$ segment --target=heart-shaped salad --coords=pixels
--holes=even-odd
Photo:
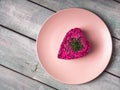
[[[88,52],[90,48],[89,42],[86,40],[84,34],[80,28],[76,28],[69,30],[66,34],[60,46],[60,48],[58,54],[58,58],[68,60],[79,58],[86,55]]]

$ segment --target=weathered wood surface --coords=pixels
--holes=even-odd
[[[16,31],[25,35],[34,39],[36,39],[38,33],[40,29],[41,25],[46,18],[52,14],[53,14],[53,12],[46,9],[40,6],[36,5],[33,3],[26,1],[10,0],[4,0],[0,1],[0,22],[1,24],[10,28]],[[120,50],[116,50],[118,51],[113,51],[114,53],[112,60],[112,63],[108,66],[111,66],[106,70],[116,75],[120,76],[120,71],[118,67],[120,66],[120,59],[119,61],[120,56],[118,52],[120,51]],[[50,4],[47,0],[46,3],[47,4],[41,3],[44,2],[45,0],[42,1],[37,3],[45,4],[43,5],[48,5],[49,8],[52,5],[53,1]],[[116,19],[111,23],[115,24],[112,26],[116,26],[114,25],[119,24],[120,20],[118,19]],[[120,17],[118,14],[120,13],[115,11],[119,9],[114,9],[116,10],[112,13]],[[85,7],[87,3],[86,3],[83,1],[82,0],[80,5],[82,5]],[[58,2],[60,5],[60,7],[62,2],[63,4],[63,1],[59,1],[59,0],[55,2],[53,3],[57,3]],[[120,31],[115,31],[114,28],[110,30],[112,31],[119,34]],[[114,47],[119,48],[120,46],[120,45],[115,43]],[[60,8],[58,4],[59,9],[56,9],[57,7],[53,10],[58,10],[66,7],[62,7]],[[118,7],[116,2],[114,2],[113,5],[115,4],[114,8],[115,7]],[[95,4],[90,4],[94,6],[90,8],[96,7],[97,3]],[[97,5],[102,7],[101,8],[107,7],[103,5]],[[120,29],[119,27],[120,25],[117,25],[117,30]],[[101,14],[103,13],[104,15],[104,12],[101,12]],[[83,2],[84,2],[86,4],[84,5]],[[92,1],[89,3],[93,3]],[[56,6],[54,5],[52,6],[54,7]],[[74,7],[74,4],[70,4],[73,5]],[[50,8],[54,9],[52,7]],[[113,14],[111,13],[110,13],[111,15]],[[73,3],[75,3],[74,1]],[[99,9],[98,10],[99,12]],[[109,23],[109,20],[108,21]]]
[[[39,76],[39,81],[42,81],[50,85],[55,86],[58,84],[47,74],[46,73],[41,67],[39,63],[38,65],[38,61],[35,50],[35,43],[34,41],[27,38],[21,35],[17,34],[16,33],[1,27],[0,28],[0,64],[10,68],[21,73],[26,75],[34,79],[35,78],[36,80],[36,76]]]
[[[33,3],[23,0],[0,0],[0,24],[2,24],[12,29],[13,29],[18,32],[26,35],[35,39],[36,38],[39,31],[43,22],[45,22],[43,21],[49,17],[49,16],[53,14],[53,12],[48,10],[44,8],[33,4]]]
[[[30,79],[26,77],[12,71],[1,66],[0,67],[0,90],[56,90],[54,89],[53,89],[45,85]]]
[[[21,35],[17,34],[16,33],[6,29],[2,27],[0,27],[0,64],[1,64],[19,72],[20,72],[28,76],[43,82],[45,83],[61,90],[75,90],[79,89],[83,90],[84,88],[92,90],[99,90],[106,87],[107,86],[103,86],[106,85],[108,86],[108,90],[113,90],[111,89],[116,88],[116,90],[119,90],[120,86],[119,87],[120,82],[119,81],[120,79],[111,75],[107,74],[109,73],[104,72],[104,74],[100,76],[100,77],[93,81],[89,83],[82,85],[69,85],[61,83],[51,78],[42,68],[40,64],[38,64],[38,60],[36,56],[35,49],[35,43],[34,41],[27,38]],[[116,42],[120,43],[119,41],[115,40],[114,39],[114,43]],[[115,77],[115,81],[114,79]],[[113,62],[114,64],[114,61]]]
[[[38,80],[55,87],[61,90],[102,90],[100,89],[107,90],[114,90],[112,89],[119,90],[120,88],[119,83],[120,85],[120,79],[119,79],[105,72],[100,77],[93,81],[89,83],[82,85],[69,85],[63,84],[51,78],[41,67],[38,62],[36,57],[35,42],[25,37],[10,31],[1,27],[0,28],[0,64],[4,65],[10,68],[26,75],[30,77]],[[36,39],[36,37],[43,22],[47,17],[54,13],[54,12],[48,10],[44,8],[27,1],[9,0],[1,0],[0,3],[0,24],[1,24],[14,30],[25,35],[34,39]],[[66,7],[64,5],[65,2],[62,0],[53,0],[51,1],[50,5],[47,0],[45,4],[42,3],[44,0],[39,3],[37,0],[37,3],[48,6],[47,7],[51,8],[51,5],[53,5],[55,11],[56,10],[57,12],[56,5],[51,4],[51,3],[56,3],[64,2],[63,5],[59,5],[63,8],[69,7],[76,7],[77,3],[79,8],[80,7],[86,8],[88,9],[95,12],[103,18],[108,24],[113,26],[109,26],[113,36],[118,37],[120,34],[119,32],[120,28],[119,26],[120,24],[117,18],[119,18],[120,17],[119,12],[115,12],[119,10],[119,8],[118,3],[114,2],[111,10],[111,6],[107,3],[109,1],[105,1],[105,5],[100,3],[104,2],[101,0],[98,5],[98,1],[96,2],[91,1],[87,1],[87,3],[86,2],[81,0],[80,2],[76,1],[71,1],[67,1],[68,5],[69,5],[69,2],[72,2],[76,4],[74,5],[70,4],[74,6],[68,6],[66,4]],[[113,55],[111,61],[107,70],[108,71],[116,75],[120,76],[120,69],[119,71],[120,63],[120,53],[119,55],[120,49],[120,41],[115,39],[113,39],[114,47]],[[98,11],[103,9],[104,7],[108,10],[106,15],[102,12]],[[108,12],[108,11],[113,10],[113,14],[112,11],[109,13]],[[94,9],[95,5],[98,9]],[[109,6],[104,6],[107,4]],[[91,4],[94,6],[88,6],[91,5]]]
[[[34,4],[30,2],[22,0],[23,1],[15,0],[1,0],[0,3],[0,24],[2,24],[21,33],[26,35],[35,39],[36,38],[42,24],[48,17],[49,16],[55,13],[42,7]],[[110,0],[88,0],[54,0],[48,1],[50,0],[32,0],[35,2],[41,5],[45,6],[54,10],[57,11],[61,9],[72,7],[77,7],[84,8],[96,13],[98,15],[105,21],[108,26],[110,30],[112,35],[116,37],[120,38],[120,4],[114,1]]]

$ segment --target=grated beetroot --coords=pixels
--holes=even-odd
[[[66,59],[67,60],[79,58],[87,54],[89,50],[90,46],[88,41],[86,40],[82,31],[80,30],[82,29],[77,28],[73,28],[75,29],[72,29],[66,33],[66,34],[63,40],[58,53],[58,58],[62,59]]]

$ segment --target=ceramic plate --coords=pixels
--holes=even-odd
[[[104,22],[96,15],[88,10],[76,8],[69,8],[71,9],[66,9],[59,11],[50,17],[43,25],[38,36],[37,41],[37,51],[40,62],[44,69],[55,79],[61,82],[69,84],[80,84],[85,83],[94,79],[102,73],[108,64],[109,63],[112,51],[112,42],[109,30],[108,29]],[[84,32],[87,39],[90,43],[91,48],[89,52],[86,56],[77,59],[69,60],[64,60],[57,58],[58,51],[62,41],[65,35],[70,29],[75,28],[75,27],[80,28],[81,28],[83,32]]]

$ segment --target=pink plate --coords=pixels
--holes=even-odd
[[[96,77],[102,73],[108,64],[109,63],[112,51],[112,42],[109,30],[108,29],[104,22],[96,15],[93,13],[87,10],[76,8],[69,8],[71,9],[66,9],[59,11],[53,15],[44,23],[38,36],[37,43],[37,51],[40,62],[45,70],[53,77],[57,80],[68,84],[80,84],[85,83],[96,78]],[[66,60],[58,59],[57,56],[59,49],[61,43],[65,35],[70,29],[74,28],[76,27],[81,28],[84,32],[87,39],[90,43],[91,47],[90,52],[85,56],[76,60],[77,59],[71,60]]]

